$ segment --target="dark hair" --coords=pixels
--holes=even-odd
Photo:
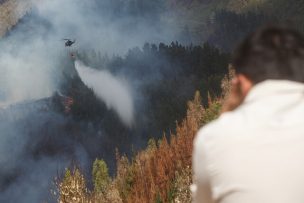
[[[255,84],[268,79],[289,80],[300,82],[304,82],[304,39],[302,35],[295,30],[286,27],[274,26],[268,26],[258,30],[247,37],[237,48],[232,58],[232,64],[236,70],[236,74],[243,74],[249,78]]]

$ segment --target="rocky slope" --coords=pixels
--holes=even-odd
[[[6,32],[12,28],[12,27],[18,23],[19,19],[21,19],[30,9],[33,2],[33,0],[1,0],[0,3],[0,37],[4,36]]]

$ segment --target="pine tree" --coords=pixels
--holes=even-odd
[[[92,175],[93,179],[94,189],[96,192],[100,192],[105,193],[109,185],[111,180],[108,172],[108,168],[107,165],[104,160],[95,159],[93,166]]]

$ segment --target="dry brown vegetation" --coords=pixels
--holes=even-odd
[[[104,192],[100,192],[96,191],[90,192],[85,188],[85,179],[77,169],[72,173],[68,171],[67,174],[59,186],[60,195],[59,200],[60,203],[80,202],[128,202],[136,203],[149,202],[191,202],[191,197],[189,187],[192,181],[191,166],[192,157],[193,139],[198,129],[205,123],[213,119],[218,115],[220,108],[220,103],[218,100],[210,103],[208,108],[204,109],[201,103],[200,93],[196,92],[194,100],[188,103],[188,109],[186,118],[177,126],[176,133],[169,136],[164,136],[160,141],[150,140],[147,149],[140,152],[130,161],[126,156],[120,156],[117,152],[117,174]]]
[[[0,4],[0,38],[5,35],[5,33],[13,27],[30,9],[34,0],[7,0]]]
[[[104,175],[108,173],[106,167],[101,168],[102,174],[98,180],[103,185],[108,185],[101,190],[88,191],[85,186],[85,179],[76,168],[72,174],[68,169],[65,176],[59,186],[59,202],[64,203],[79,202],[88,203],[103,202],[108,203],[112,202],[117,203],[123,202],[128,203],[155,203],[176,202],[191,203],[191,195],[189,187],[192,182],[192,158],[193,140],[195,135],[200,127],[214,119],[219,115],[222,100],[228,92],[230,84],[230,80],[234,73],[230,68],[230,74],[225,77],[222,82],[223,96],[218,99],[213,99],[209,98],[209,107],[205,109],[202,105],[200,93],[196,92],[193,101],[188,102],[188,108],[186,117],[181,123],[176,126],[176,133],[168,136],[164,135],[163,138],[157,141],[152,139],[149,141],[147,149],[140,151],[131,161],[125,156],[121,156],[117,151],[117,167],[116,176],[112,179]]]
[[[205,110],[201,105],[200,95],[197,92],[194,101],[189,102],[187,116],[181,124],[177,126],[176,134],[170,134],[170,142],[165,135],[157,144],[154,140],[150,141],[148,149],[137,154],[132,163],[119,168],[132,168],[133,170],[131,175],[133,180],[130,189],[127,194],[125,202],[169,202],[174,200],[174,192],[173,187],[176,174],[181,174],[184,169],[192,167],[191,166],[192,144],[194,136],[200,126],[201,120]],[[117,179],[122,179],[127,176],[122,176],[118,173]],[[121,180],[122,184],[128,184],[128,181]],[[120,159],[117,160],[120,166],[122,165]]]

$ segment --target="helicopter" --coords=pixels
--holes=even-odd
[[[71,47],[76,41],[74,38],[73,42],[71,39],[62,39],[66,41],[65,44],[66,47]]]

